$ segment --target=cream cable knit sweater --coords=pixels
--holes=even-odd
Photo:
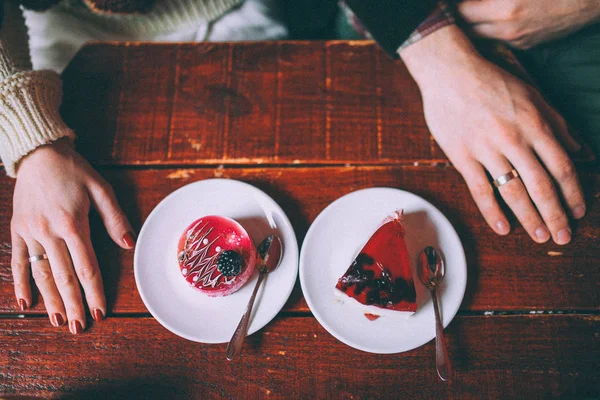
[[[21,10],[11,1],[0,1],[0,7],[4,6],[5,13],[0,35],[0,157],[9,176],[15,177],[17,165],[20,159],[38,147],[52,142],[64,137],[75,138],[75,133],[66,126],[59,114],[59,107],[62,101],[62,83],[60,77],[56,72],[46,70],[32,71],[28,45],[28,36]],[[59,6],[95,24],[109,24],[110,28],[122,33],[139,34],[148,34],[164,32],[215,20],[243,0],[157,0],[156,7],[148,15],[115,17],[103,17],[92,13],[76,0],[68,0],[66,4]]]

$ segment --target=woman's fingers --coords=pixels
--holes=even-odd
[[[65,235],[65,242],[70,253],[75,272],[83,288],[89,309],[94,320],[99,321],[105,318],[106,312],[106,303],[101,275],[96,256],[94,252],[90,238],[89,225],[87,219],[81,222],[82,226],[76,234]]]
[[[13,229],[11,232],[12,240],[12,247],[11,266],[14,284],[14,288],[17,301],[19,308],[23,311],[32,305],[32,299],[30,279],[30,266],[28,260],[29,256],[26,243]]]
[[[524,228],[533,240],[539,243],[543,243],[549,240],[550,234],[542,219],[533,204],[528,194],[527,190],[519,178],[514,178],[497,188],[500,194],[506,203],[511,209]],[[502,155],[498,154],[487,158],[484,162],[493,179],[497,178],[512,171],[513,167]]]
[[[92,316],[97,321],[102,320],[106,314],[106,304],[100,271],[90,239],[88,219],[83,219],[80,228],[75,222],[63,224],[57,233],[63,236],[65,240],[45,234],[37,236],[46,238],[41,243],[31,238],[25,241],[17,234],[13,232],[13,273],[17,298],[24,301],[26,305],[31,304],[31,290],[29,286],[29,273],[31,264],[31,272],[43,298],[52,324],[56,326],[63,325],[65,321],[69,321],[69,330],[75,335],[85,330],[86,320],[80,287],[83,287]],[[47,258],[29,263],[28,257],[46,255]]]
[[[31,263],[31,274],[38,289],[43,298],[46,309],[52,325],[57,326],[62,326],[66,320],[66,315],[64,305],[59,292],[55,283],[50,265],[49,260],[45,259],[43,260],[35,261]],[[37,256],[46,254],[44,247],[34,239],[29,238],[25,238],[30,256]]]
[[[504,235],[510,233],[510,226],[506,217],[500,207],[495,196],[494,190],[482,166],[475,160],[467,160],[459,157],[462,161],[455,165],[465,180],[473,198],[476,204],[487,223],[497,234]]]
[[[69,323],[69,330],[74,334],[81,333],[85,328],[85,315],[79,282],[73,268],[66,244],[63,240],[55,238],[51,238],[42,242],[48,256],[54,280],[57,288],[63,301]]]
[[[98,179],[89,186],[90,197],[106,228],[113,241],[122,248],[127,249],[132,249],[135,245],[135,236],[128,220],[125,214],[121,209],[111,186],[107,183],[98,175]]]

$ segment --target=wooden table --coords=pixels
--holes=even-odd
[[[110,310],[108,318],[75,337],[65,328],[51,328],[41,301],[23,316],[14,299],[10,269],[10,216],[14,181],[0,174],[0,393],[54,397],[111,398],[286,398],[478,398],[599,397],[600,174],[594,166],[581,165],[580,176],[586,192],[589,212],[585,219],[574,224],[574,241],[564,248],[554,244],[534,245],[519,225],[509,237],[497,237],[485,224],[460,177],[431,138],[425,124],[418,90],[402,64],[390,60],[370,42],[276,42],[238,44],[92,45],[84,49],[65,71],[65,119],[80,135],[78,146],[115,188],[122,205],[137,230],[158,202],[175,189],[194,181],[216,177],[237,179],[253,184],[273,197],[289,215],[301,244],[310,223],[330,203],[343,194],[365,187],[388,186],[409,190],[432,202],[449,218],[461,237],[468,259],[468,288],[459,312],[446,331],[454,375],[450,383],[439,382],[434,368],[434,342],[404,354],[382,355],[364,353],[342,344],[321,327],[308,308],[298,284],[285,307],[271,323],[247,340],[242,358],[232,363],[225,360],[225,345],[196,344],[171,334],[152,318],[140,299],[133,279],[133,253],[120,250],[110,241],[96,216],[92,216],[93,238],[103,272]]]

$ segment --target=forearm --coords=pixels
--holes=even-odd
[[[440,29],[417,42],[400,50],[400,56],[422,91],[428,87],[440,84],[441,75],[451,71],[463,75],[476,68],[481,61],[479,54],[465,34],[454,24]]]

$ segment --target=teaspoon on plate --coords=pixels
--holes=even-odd
[[[445,273],[445,267],[444,262],[434,247],[428,246],[423,249],[419,257],[418,270],[419,278],[425,287],[430,291],[434,308],[436,324],[436,366],[439,377],[443,381],[447,381],[451,374],[451,368],[445,341],[443,331],[443,326],[441,322],[439,309],[436,289],[443,280]]]
[[[252,313],[253,306],[258,289],[267,274],[273,271],[280,264],[282,256],[282,244],[280,238],[273,234],[268,236],[261,242],[257,248],[257,257],[258,259],[257,268],[259,272],[259,276],[245,312],[240,321],[227,347],[227,359],[231,361],[240,353],[248,330],[250,318]]]

